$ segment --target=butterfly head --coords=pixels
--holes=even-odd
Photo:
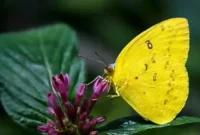
[[[104,73],[108,76],[112,76],[114,72],[115,64],[116,63],[112,64],[108,64],[104,70]]]

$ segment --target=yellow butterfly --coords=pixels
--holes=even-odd
[[[108,79],[113,85],[117,95],[122,97],[133,109],[143,117],[155,123],[160,124],[164,124],[172,121],[185,105],[189,92],[189,82],[187,70],[185,66],[188,57],[189,45],[189,28],[187,19],[183,18],[171,18],[173,19],[166,20],[153,26],[145,31],[135,38],[129,43],[125,47],[121,52],[118,57],[115,64],[109,65],[104,71]]]

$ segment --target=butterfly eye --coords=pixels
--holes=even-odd
[[[114,69],[113,68],[111,65],[108,65],[106,68],[108,72],[113,72]]]

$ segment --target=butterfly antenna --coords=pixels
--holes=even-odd
[[[104,63],[104,65],[108,66],[108,63],[102,58],[104,57],[101,57],[96,51],[95,53]]]
[[[76,55],[79,57],[80,57],[90,60],[95,61],[104,65],[105,66],[107,66],[107,64],[101,61],[87,57],[80,55]]]

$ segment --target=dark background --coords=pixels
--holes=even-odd
[[[155,24],[166,19],[174,17],[185,17],[189,20],[191,35],[191,42],[190,46],[189,59],[187,63],[187,67],[189,71],[190,81],[190,93],[188,101],[184,109],[180,114],[200,117],[200,109],[199,105],[200,99],[200,64],[199,60],[200,54],[200,15],[199,0],[0,0],[0,33],[15,31],[20,31],[29,28],[60,22],[68,24],[76,30],[79,41],[80,53],[82,55],[97,59],[94,53],[96,51],[103,56],[106,61],[112,64],[121,50],[128,42],[142,31]],[[94,113],[95,115],[100,114],[106,114],[109,121],[116,118],[129,115],[132,113],[135,114],[131,108],[124,102],[120,98],[107,101],[100,101],[99,105]],[[196,124],[191,125],[187,125],[179,127],[175,127],[160,129],[156,129],[140,133],[140,135],[155,134],[199,135],[200,131],[200,125]],[[32,134],[18,126],[7,116],[2,107],[0,107],[0,135],[19,135]],[[93,62],[85,60],[86,62],[87,76],[87,80],[90,80],[96,76],[102,74],[104,67]]]

